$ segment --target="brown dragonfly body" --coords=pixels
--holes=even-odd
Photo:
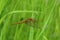
[[[34,23],[36,21],[34,19],[30,18],[29,19],[23,20],[19,22],[14,23],[13,25],[18,24],[27,23],[31,22]]]

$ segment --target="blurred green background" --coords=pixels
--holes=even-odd
[[[60,40],[60,0],[0,0],[0,40]],[[23,20],[27,19],[32,18],[37,21],[35,22],[34,26],[23,23],[21,24],[12,25],[10,24],[15,23],[21,21],[20,19],[23,18]]]

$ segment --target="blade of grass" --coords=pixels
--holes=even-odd
[[[33,39],[34,35],[34,31],[33,27],[30,27],[29,39],[29,40],[33,40],[34,38]]]
[[[1,14],[1,13],[8,0],[0,0],[0,16]]]
[[[40,33],[36,40],[38,40],[41,36],[45,30],[49,20],[50,20],[50,18],[54,9],[56,4],[56,0],[55,1],[55,2],[51,10],[48,18],[47,19],[47,20],[44,25],[41,32]]]

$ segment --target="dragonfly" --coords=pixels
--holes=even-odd
[[[33,19],[34,18],[29,18],[25,19],[21,18],[19,22],[14,23],[11,25],[23,24],[24,23],[28,26],[33,26],[35,28],[39,28],[40,30],[40,27],[36,27],[37,23],[37,20]]]
[[[36,20],[32,18],[25,19],[21,18],[21,21],[14,23],[12,24],[14,25],[19,24],[23,24],[24,23],[28,25],[32,25],[36,23],[35,22]]]

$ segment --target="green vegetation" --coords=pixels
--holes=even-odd
[[[0,40],[60,40],[60,0],[0,0]],[[34,26],[26,24],[26,23],[19,24],[13,25],[11,24],[21,21],[21,19],[22,17],[24,21],[26,19],[32,18],[37,21],[34,23]],[[30,21],[29,24],[31,24]]]

